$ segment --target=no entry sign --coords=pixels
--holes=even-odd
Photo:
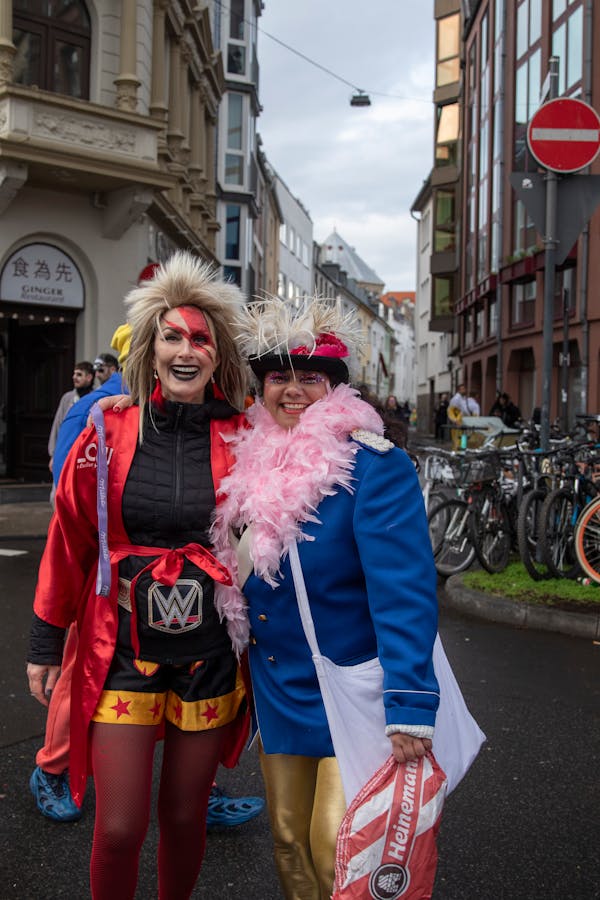
[[[527,130],[527,138],[529,149],[541,166],[556,172],[567,173],[578,171],[591,163],[600,149],[600,117],[591,106],[578,99],[560,98],[549,101],[540,107],[530,121]]]

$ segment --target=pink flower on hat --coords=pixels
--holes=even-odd
[[[338,358],[349,357],[349,352],[348,347],[337,337],[331,333],[324,333],[318,335],[315,341],[314,349],[312,350],[305,345],[300,346],[290,350],[290,355],[299,355],[308,356],[313,355],[324,357]]]

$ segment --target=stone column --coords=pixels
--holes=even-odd
[[[164,121],[167,119],[167,106],[165,94],[166,83],[165,36],[165,13],[168,0],[155,0],[153,10],[152,60],[150,111],[151,115]]]
[[[205,162],[204,154],[205,136],[205,122],[203,98],[203,93],[199,84],[193,83],[190,99],[190,149],[189,172],[196,192],[201,191]]]
[[[13,79],[13,61],[16,53],[16,49],[12,41],[12,0],[0,0],[0,87],[6,86],[12,83]]]
[[[121,7],[120,38],[120,70],[119,75],[114,81],[117,90],[116,105],[118,109],[134,112],[137,107],[137,91],[141,83],[136,75],[137,61],[136,47],[137,37],[137,19],[136,0],[122,0]]]
[[[184,138],[182,128],[182,109],[180,89],[181,61],[181,45],[179,39],[174,39],[170,45],[169,72],[169,93],[167,139],[169,149],[176,158]]]
[[[203,97],[204,93],[200,84],[193,83],[190,99],[190,157],[188,170],[192,191],[190,198],[190,208],[192,219],[192,224],[195,230],[204,237],[206,233],[204,214],[205,208],[204,185],[206,181],[204,176],[205,156],[205,118]]]

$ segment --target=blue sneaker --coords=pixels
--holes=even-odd
[[[257,797],[250,797],[231,798],[227,796],[217,787],[213,785],[209,798],[207,818],[207,826],[221,826],[230,827],[242,824],[252,819],[260,813],[264,807],[264,799]]]
[[[82,809],[77,807],[71,795],[67,770],[59,775],[48,773],[37,766],[32,773],[30,780],[30,789],[36,801],[37,808],[45,816],[55,821],[64,822],[73,822],[79,820],[82,815]]]

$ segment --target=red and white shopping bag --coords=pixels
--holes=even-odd
[[[437,863],[436,838],[447,788],[446,777],[432,754],[428,754],[416,761],[400,764],[391,756],[357,795],[348,809],[339,830],[336,853],[335,882],[332,900],[396,900],[425,900],[431,898]]]

